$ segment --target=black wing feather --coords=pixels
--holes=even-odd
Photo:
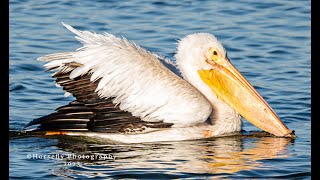
[[[77,99],[67,105],[57,108],[55,112],[37,119],[35,119],[25,126],[28,127],[34,125],[40,125],[35,131],[56,131],[60,130],[67,131],[89,131],[109,133],[136,133],[141,132],[147,128],[167,128],[172,126],[172,123],[154,122],[156,123],[142,121],[140,118],[134,116],[129,112],[121,110],[112,102],[113,98],[105,99],[99,97],[95,90],[100,80],[93,82],[90,81],[90,75],[88,74],[73,79],[69,79],[70,71],[66,73],[60,70],[52,76],[56,79],[56,83],[63,87],[64,90],[72,94]],[[71,65],[75,67],[75,64]]]

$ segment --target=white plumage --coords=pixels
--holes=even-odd
[[[73,79],[87,73],[91,74],[91,81],[95,81],[100,80],[96,91],[101,98],[115,97],[114,103],[119,105],[120,109],[130,112],[135,116],[139,117],[144,121],[155,122],[162,121],[168,123],[173,123],[175,127],[191,126],[206,121],[211,112],[211,105],[202,94],[187,82],[166,68],[160,61],[157,55],[153,54],[133,43],[131,43],[124,38],[118,38],[108,33],[100,34],[93,33],[86,31],[79,31],[66,24],[62,24],[72,32],[76,34],[76,39],[83,43],[83,47],[74,52],[62,53],[48,55],[38,59],[42,61],[50,61],[44,66],[49,69],[56,66],[60,66],[60,68],[65,68],[65,64],[75,62],[83,65],[74,69],[67,68],[65,72],[72,71],[69,78]]]

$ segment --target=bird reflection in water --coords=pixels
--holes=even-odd
[[[64,151],[78,155],[98,155],[113,156],[113,158],[103,160],[99,159],[71,159],[67,161],[77,162],[78,166],[76,174],[84,174],[93,173],[92,176],[99,171],[106,171],[104,167],[108,167],[108,171],[111,170],[123,171],[136,169],[146,171],[155,171],[160,172],[164,170],[172,169],[172,172],[177,173],[185,172],[192,173],[233,173],[244,170],[250,170],[260,168],[270,168],[268,167],[262,167],[262,160],[282,158],[287,158],[286,148],[289,143],[294,143],[294,139],[288,138],[260,137],[251,137],[235,136],[233,137],[214,138],[209,140],[202,140],[158,143],[130,144],[117,144],[111,143],[107,145],[104,143],[90,139],[86,139],[88,143],[84,143],[82,139],[77,142],[77,138],[63,137],[59,137],[59,142],[57,146],[63,149]],[[75,169],[66,168],[63,173],[74,173]]]

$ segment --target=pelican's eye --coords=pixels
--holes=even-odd
[[[212,51],[212,54],[216,56],[218,54],[217,51],[213,50],[215,51]]]
[[[211,59],[215,62],[219,60],[220,59],[220,55],[218,51],[215,49],[211,49]]]

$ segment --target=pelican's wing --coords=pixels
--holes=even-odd
[[[92,102],[112,102],[118,110],[129,112],[131,116],[139,118],[141,121],[153,123],[160,122],[171,124],[178,126],[188,126],[202,122],[206,120],[211,111],[210,103],[192,86],[167,68],[161,61],[165,61],[170,69],[176,67],[171,61],[151,53],[144,49],[128,41],[124,38],[118,38],[108,33],[98,34],[86,31],[79,31],[66,24],[62,24],[68,29],[76,35],[76,39],[84,45],[75,52],[70,52],[51,54],[38,59],[46,62],[45,67],[49,70],[57,70],[53,75],[57,84],[63,87],[66,92],[75,96],[78,102],[82,103],[86,106]],[[95,109],[100,105],[98,103],[96,107],[91,104],[90,108]]]
[[[132,116],[132,114],[121,110],[113,104],[111,100],[96,100],[92,101],[87,101],[87,103],[80,102],[76,100],[72,102],[65,106],[59,107],[55,112],[45,116],[35,119],[26,125],[26,128],[33,125],[40,125],[35,129],[31,129],[37,131],[88,131],[110,133],[125,133],[127,134],[144,132],[148,128],[167,128],[172,126],[174,124],[159,122],[147,122],[143,121],[139,118]]]

